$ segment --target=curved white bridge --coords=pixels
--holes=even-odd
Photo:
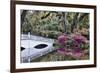
[[[23,62],[30,62],[32,60],[41,56],[46,55],[47,53],[52,52],[54,50],[53,43],[54,43],[54,40],[53,39],[43,38],[43,37],[39,37],[39,36],[33,36],[33,35],[30,36],[31,37],[26,39],[24,37],[27,37],[27,35],[22,35],[22,39],[21,39],[21,47],[25,49],[21,50],[21,61],[23,63]],[[39,47],[38,45],[41,45],[41,47]],[[45,45],[43,46],[43,45]],[[34,37],[34,38],[33,37]],[[37,47],[36,47],[37,46]]]

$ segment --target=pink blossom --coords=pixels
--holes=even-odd
[[[80,48],[79,48],[77,49],[76,49],[73,51],[71,56],[77,59],[81,58],[82,54],[82,52]]]
[[[58,42],[61,44],[65,44],[67,40],[67,37],[64,35],[62,35],[58,37]]]
[[[61,51],[65,51],[65,49],[64,48],[60,48],[57,50]]]
[[[79,34],[77,34],[73,36],[73,39],[79,43],[83,42],[88,39],[85,38],[85,37]]]
[[[63,48],[61,48],[57,50],[58,53],[65,56],[65,55],[69,56],[67,55],[72,55],[72,51],[67,50],[66,48],[66,50]]]
[[[64,55],[66,55],[66,52],[64,48],[61,48],[57,50],[58,53]]]
[[[81,58],[82,54],[83,53],[72,53],[72,57],[73,57],[77,59]]]
[[[71,56],[72,54],[72,52],[71,51],[67,51],[66,54],[67,56]]]

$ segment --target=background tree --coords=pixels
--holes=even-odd
[[[58,11],[60,12],[52,11],[42,11],[34,10],[36,11],[32,10],[22,10],[21,13],[21,24],[22,28],[21,30],[23,31],[20,31],[24,34],[29,33],[27,32],[31,32],[31,34],[50,38],[55,38],[55,39],[60,35],[64,33],[66,34],[70,34],[76,32],[77,32],[83,35],[84,34],[89,37],[89,14],[87,13],[71,12],[62,12]],[[85,32],[87,31],[88,33]],[[78,31],[75,31],[76,30]]]

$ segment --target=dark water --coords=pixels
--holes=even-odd
[[[48,46],[47,44],[38,44],[40,45],[36,45],[34,48],[38,49],[42,49]]]
[[[21,51],[22,51],[26,48],[23,47],[21,47]]]

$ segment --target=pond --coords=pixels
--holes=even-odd
[[[34,48],[38,49],[42,49],[48,46],[47,44],[39,44],[34,47]]]

